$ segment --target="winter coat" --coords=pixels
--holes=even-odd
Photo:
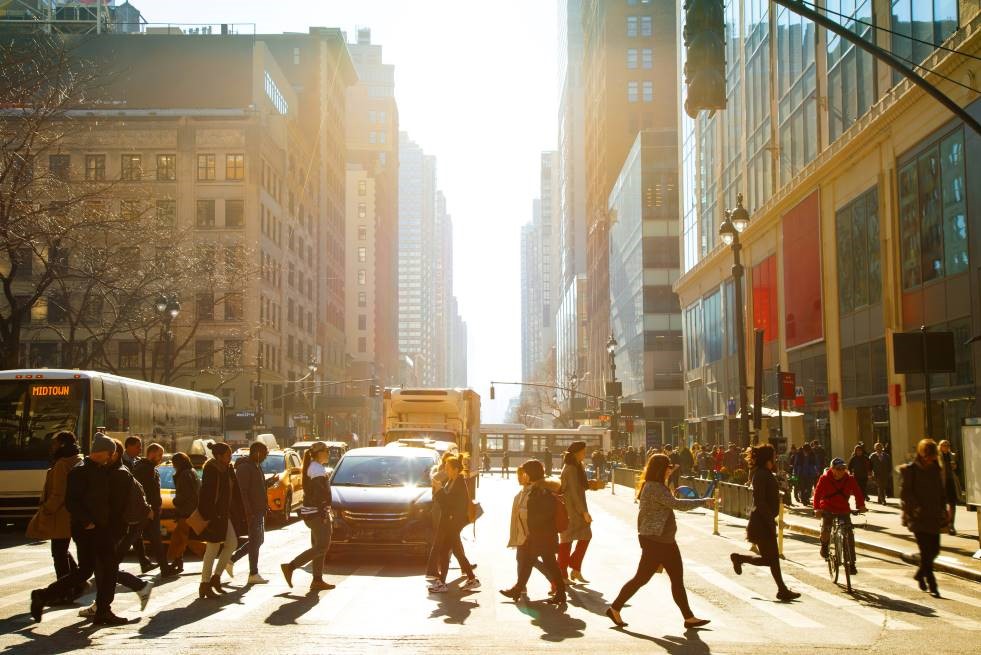
[[[872,464],[872,469],[875,477],[881,483],[889,478],[891,474],[891,458],[886,452],[873,452],[870,456],[870,460]]]
[[[637,523],[639,535],[651,537],[667,542],[674,541],[676,525],[673,510],[686,511],[705,506],[709,499],[677,499],[664,484],[648,482],[644,483],[640,493]]]
[[[528,499],[528,535],[525,545],[537,552],[554,555],[558,549],[558,534],[555,524],[555,517],[557,502],[554,495],[548,490],[542,482],[532,483]]]
[[[580,466],[576,465],[564,464],[561,474],[561,492],[563,496],[569,520],[568,527],[560,536],[560,543],[566,543],[590,540],[592,536],[590,524],[586,522],[585,515],[588,511],[586,499],[586,489],[583,483]]]
[[[261,517],[265,516],[268,506],[265,478],[260,466],[250,457],[241,457],[235,463],[235,475],[241,495],[244,510],[247,516]]]
[[[468,510],[470,502],[470,498],[465,479],[461,474],[453,481],[448,481],[439,491],[434,494],[434,502],[438,504],[440,508],[439,532],[446,534],[459,533],[469,522]]]
[[[209,459],[204,466],[198,505],[197,509],[205,520],[210,522],[200,535],[203,540],[210,543],[219,543],[224,542],[231,514],[232,496],[235,488],[232,468],[229,466],[222,470],[219,464],[213,459]]]
[[[723,456],[723,464],[729,471],[730,475],[737,469],[747,467],[741,458],[741,454],[738,449],[728,449]]]
[[[140,484],[128,468],[121,464],[117,467],[109,467],[108,472],[110,498],[109,502],[110,508],[110,526],[115,540],[120,540],[131,527],[125,520],[126,509],[130,498],[132,486]],[[147,512],[152,508],[148,503],[144,507]],[[145,492],[141,487],[140,492],[145,496]]]
[[[865,509],[865,500],[856,478],[851,475],[846,475],[839,481],[834,479],[832,469],[828,469],[818,480],[814,493],[813,504],[814,509],[832,514],[846,514],[850,512],[849,496],[854,496],[857,509]]]
[[[694,465],[694,457],[692,453],[689,449],[685,448],[679,452],[679,457],[682,475],[687,475],[691,472]]]
[[[528,512],[528,502],[534,485],[527,485],[520,490],[515,496],[513,500],[510,527],[508,547],[518,547],[524,544],[529,537],[528,533],[522,536],[519,524],[521,510]],[[552,479],[547,479],[539,482],[540,486],[554,493],[559,493],[561,488],[561,483]]]
[[[47,471],[40,505],[35,515],[28,526],[27,536],[31,538],[48,540],[69,538],[71,534],[71,520],[66,505],[66,497],[69,472],[83,459],[77,453],[58,458]]]
[[[939,534],[943,532],[948,523],[945,489],[943,485],[941,469],[936,462],[926,467],[921,466],[918,459],[900,468],[901,478],[901,490],[900,495],[903,514],[903,523],[913,532]]]
[[[867,455],[855,453],[850,459],[848,463],[848,470],[858,479],[863,479],[867,480],[871,475],[872,469],[871,461]]]
[[[148,503],[153,510],[155,514],[159,514],[162,503],[160,479],[156,466],[150,459],[145,458],[137,460],[132,469],[132,474],[142,486]]]
[[[754,507],[751,513],[747,527],[747,538],[751,543],[759,544],[776,537],[776,525],[775,520],[779,512],[779,492],[777,480],[772,472],[764,467],[754,467],[752,476]]]
[[[180,518],[188,518],[198,507],[201,483],[196,473],[192,468],[175,471],[174,478],[175,489],[173,499],[175,514]]]
[[[793,474],[802,480],[812,480],[818,476],[818,461],[813,451],[809,453],[801,448],[797,453],[793,466]]]
[[[108,468],[100,465],[87,458],[73,468],[68,473],[65,504],[71,518],[72,535],[80,534],[88,524],[94,524],[96,528],[105,529],[109,527],[110,521],[109,481]]]
[[[960,482],[957,476],[957,454],[951,451],[945,454],[940,452],[940,457],[943,463],[942,470],[945,491],[949,503],[954,504],[959,503],[960,489]]]

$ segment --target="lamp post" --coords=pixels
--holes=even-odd
[[[611,423],[611,429],[614,447],[621,447],[620,441],[619,422],[619,403],[620,393],[616,376],[616,371],[615,354],[618,343],[611,332],[606,345],[611,373],[611,380],[608,386],[607,396],[612,398]]]
[[[746,354],[743,289],[742,281],[744,272],[740,259],[741,246],[738,235],[744,231],[749,222],[749,215],[743,205],[743,195],[738,193],[736,207],[725,211],[725,219],[720,226],[719,234],[724,244],[731,247],[733,255],[732,275],[734,282],[735,324],[737,348],[739,397],[739,442],[741,447],[746,447],[749,443],[749,424],[748,415]]]
[[[308,363],[307,367],[310,372],[308,377],[313,377],[313,384],[310,391],[307,396],[309,406],[310,406],[312,429],[313,435],[314,437],[318,436],[318,427],[316,417],[316,411],[313,398],[314,390],[316,387],[316,374],[319,368],[318,363],[315,357],[311,356]]]
[[[575,415],[575,409],[576,391],[579,381],[578,376],[576,372],[572,372],[568,377],[568,383],[570,390],[570,413],[572,422],[572,426],[575,430],[578,426]]]
[[[179,314],[181,310],[181,306],[179,300],[174,296],[170,296],[161,294],[157,299],[155,303],[155,308],[157,312],[161,317],[162,322],[161,327],[161,338],[164,342],[164,359],[163,384],[170,384],[172,361],[172,345],[174,337],[172,329],[172,322]]]

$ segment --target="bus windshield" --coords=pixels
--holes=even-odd
[[[0,380],[0,461],[47,461],[50,456],[50,441],[57,432],[66,430],[78,433],[83,404],[83,383],[79,380]]]

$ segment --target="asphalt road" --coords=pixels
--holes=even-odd
[[[804,597],[791,604],[777,602],[768,571],[748,567],[741,577],[733,575],[727,554],[745,548],[742,528],[722,522],[722,536],[712,536],[711,514],[704,510],[678,515],[679,540],[685,559],[686,584],[694,612],[713,621],[704,629],[685,632],[665,575],[657,575],[622,612],[629,627],[615,630],[603,611],[635,569],[639,553],[635,532],[636,506],[629,497],[606,490],[589,493],[595,531],[582,572],[591,582],[572,591],[566,612],[533,601],[545,598],[549,585],[536,573],[531,582],[529,604],[517,605],[496,593],[515,581],[514,552],[506,549],[508,517],[516,482],[484,477],[479,494],[487,514],[478,522],[476,538],[468,528],[463,543],[477,566],[482,589],[461,593],[458,578],[449,594],[428,597],[423,576],[424,562],[417,557],[359,552],[332,559],[327,578],[337,589],[307,596],[308,572],[297,571],[292,591],[281,577],[279,565],[307,546],[309,535],[301,521],[269,531],[259,567],[271,584],[248,588],[246,560],[239,561],[231,592],[218,600],[197,600],[199,562],[189,560],[183,577],[158,585],[142,614],[136,596],[120,587],[113,610],[134,620],[120,628],[96,628],[77,616],[78,609],[92,602],[94,591],[75,606],[48,610],[41,625],[33,623],[27,612],[30,589],[47,584],[53,577],[47,543],[29,543],[11,525],[0,530],[0,649],[12,655],[82,651],[118,653],[139,652],[233,654],[401,652],[512,653],[545,647],[552,653],[812,653],[819,648],[839,653],[974,653],[981,638],[981,598],[979,584],[940,574],[941,600],[918,591],[909,565],[884,557],[861,554],[853,595],[831,582],[813,540],[789,536],[785,544],[785,577]],[[123,567],[138,572],[134,562]]]

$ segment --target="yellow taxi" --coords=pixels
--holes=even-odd
[[[277,450],[270,450],[265,460],[260,465],[266,480],[268,507],[271,520],[276,520],[283,524],[288,522],[293,511],[299,509],[303,501],[302,478],[302,468],[300,456],[291,448]],[[233,462],[249,454],[248,448],[242,448],[233,453]]]

